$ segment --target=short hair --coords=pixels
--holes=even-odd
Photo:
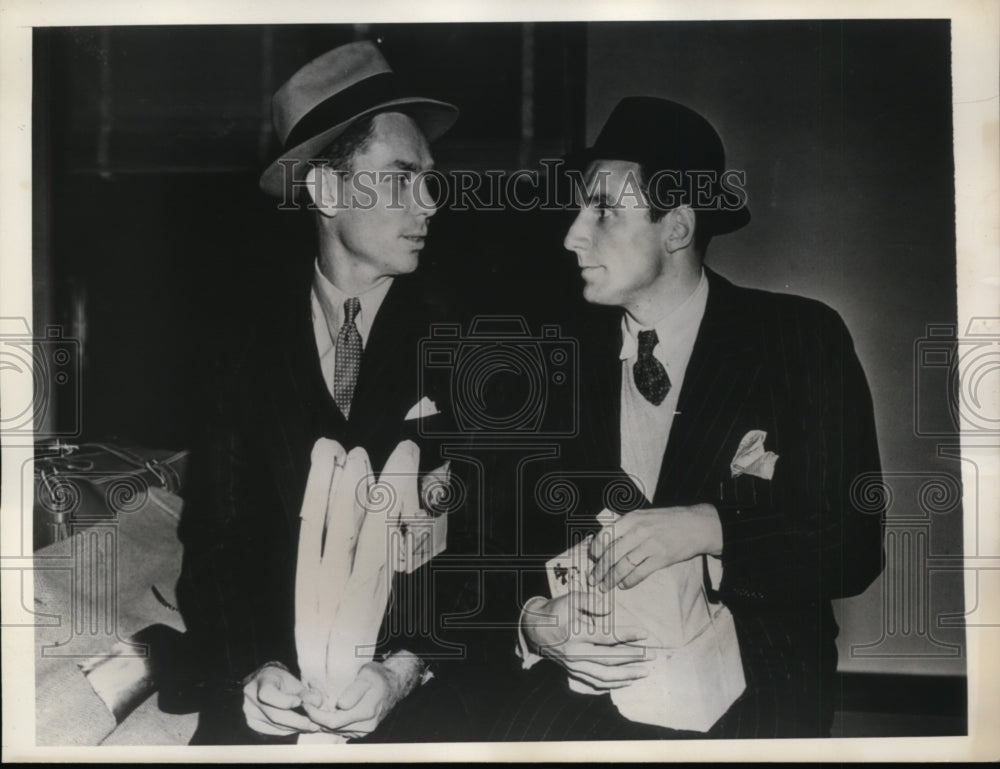
[[[660,199],[659,195],[649,189],[649,175],[643,163],[638,163],[639,171],[639,183],[649,205],[649,218],[654,223],[660,221],[671,209],[658,205]],[[707,226],[707,217],[701,212],[694,210],[695,222],[694,248],[703,257],[713,236]]]
[[[323,150],[319,153],[318,158],[324,161],[335,171],[346,172],[351,171],[354,157],[365,149],[373,136],[376,113],[368,115],[352,123]]]
[[[354,156],[366,148],[374,134],[374,122],[375,114],[370,114],[352,123],[339,135],[309,161],[314,168],[329,167],[337,173],[347,173],[351,172]],[[312,201],[303,186],[295,189],[296,200],[300,206],[311,207]]]

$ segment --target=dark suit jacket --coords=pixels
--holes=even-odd
[[[737,287],[708,270],[710,288],[706,310],[687,369],[652,505],[658,507],[712,503],[722,521],[724,574],[718,595],[735,617],[748,690],[712,730],[712,736],[737,737],[828,734],[832,720],[837,629],[829,600],[861,593],[883,569],[881,505],[871,493],[881,479],[871,396],[849,335],[837,313],[814,300]],[[606,506],[624,513],[647,502],[623,480],[620,466],[621,310],[595,307],[579,333],[581,362],[579,437],[563,446],[562,456],[550,467],[541,465],[522,481],[524,527],[532,564],[525,572],[520,599],[549,592],[539,564],[594,528],[593,516]],[[494,739],[655,738],[678,734],[626,722],[606,697],[574,695],[565,688],[565,672],[547,660],[524,674],[525,684],[492,734]],[[767,431],[765,448],[779,455],[772,480],[732,475],[730,464],[744,435],[755,428]],[[576,497],[560,512],[537,505],[561,474],[576,487]]]
[[[396,278],[376,317],[365,348],[349,420],[344,418],[325,387],[316,350],[309,298],[310,280],[304,277],[287,301],[263,310],[258,331],[235,356],[220,348],[220,370],[205,439],[195,458],[191,485],[181,527],[185,561],[177,591],[195,658],[194,685],[203,692],[198,742],[250,742],[264,739],[246,727],[242,714],[242,679],[268,661],[282,661],[295,673],[294,594],[299,516],[314,442],[321,437],[336,439],[347,448],[365,446],[376,474],[400,440],[413,437],[421,447],[421,464],[424,471],[441,463],[433,443],[419,438],[413,421],[403,421],[408,410],[424,396],[444,405],[431,382],[420,373],[417,342],[428,334],[429,325],[446,317],[447,299],[434,284],[416,275]],[[432,607],[419,572],[410,579],[397,575],[380,642],[381,652],[403,647],[421,655],[429,641],[422,620]]]

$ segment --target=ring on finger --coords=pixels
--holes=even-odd
[[[624,559],[633,567],[637,566],[637,563],[633,561],[630,557],[630,554],[625,554]]]

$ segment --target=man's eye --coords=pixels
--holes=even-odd
[[[610,209],[605,206],[598,206],[596,209],[596,216],[598,220],[604,220],[608,218],[611,213]]]
[[[412,174],[408,172],[393,172],[386,177],[388,182],[392,185],[397,185],[401,188],[405,188],[411,185],[412,179]]]

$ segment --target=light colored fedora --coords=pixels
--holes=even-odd
[[[457,118],[458,110],[454,105],[423,97],[405,95],[396,76],[376,45],[368,40],[340,46],[311,61],[294,74],[275,94],[272,100],[272,118],[277,135],[284,148],[281,155],[261,175],[259,185],[266,193],[281,197],[293,180],[302,182],[308,169],[308,160],[313,158],[357,120],[377,112],[398,111],[413,117],[430,142],[443,135]]]

